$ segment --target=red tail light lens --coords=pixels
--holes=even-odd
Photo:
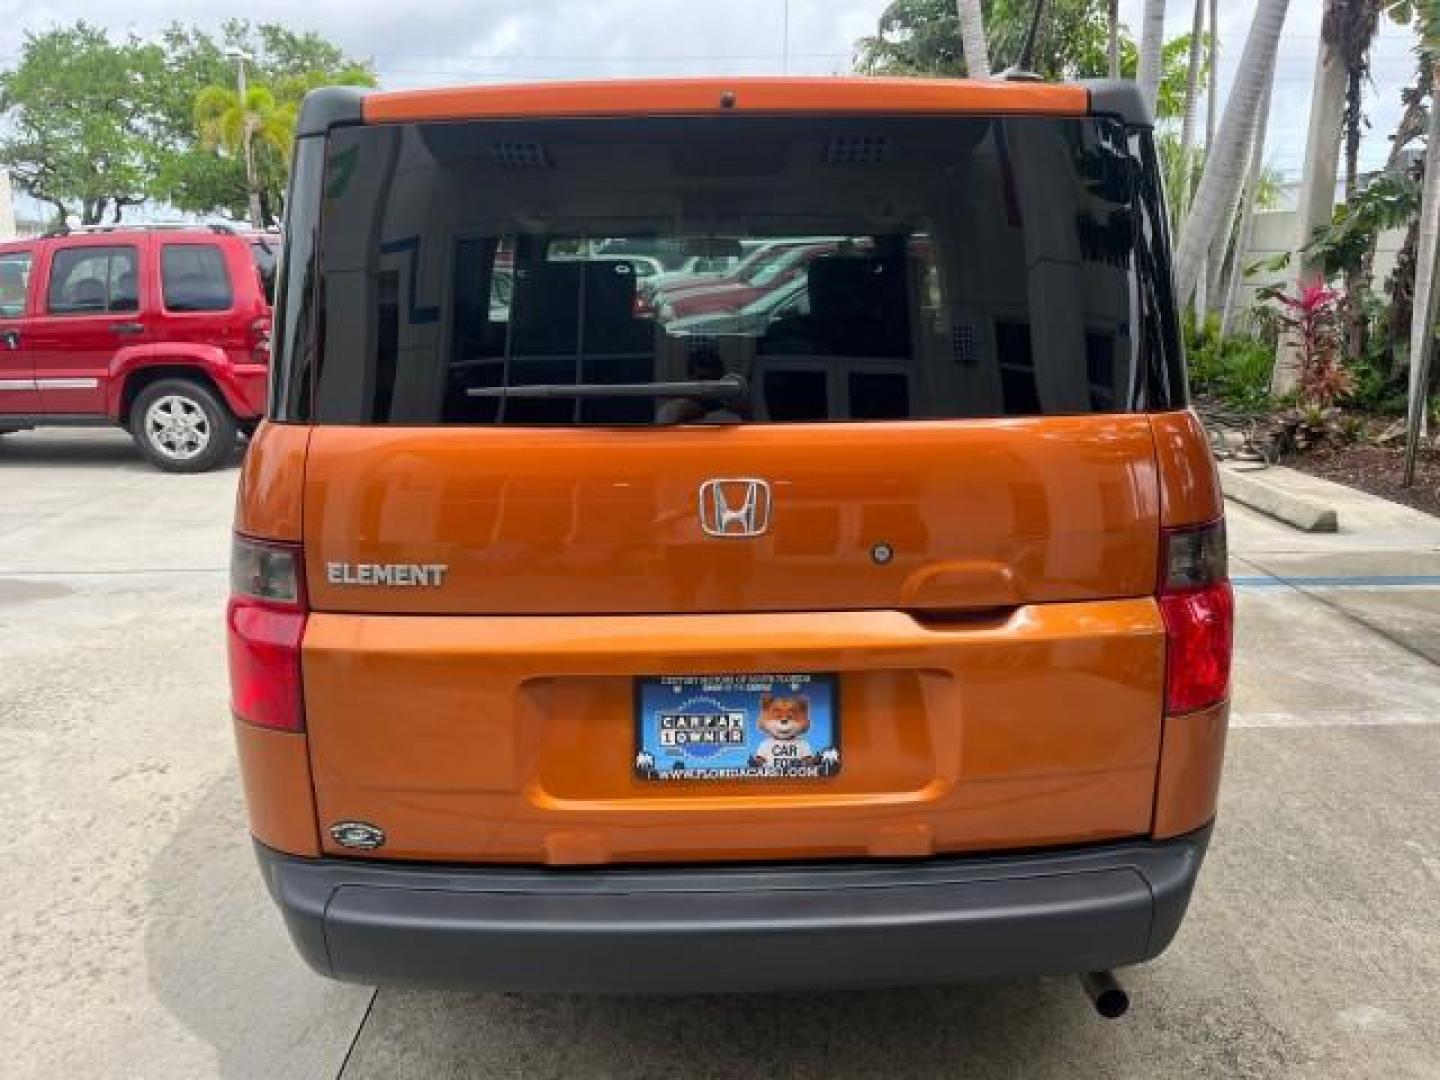
[[[1234,619],[1233,593],[1228,579],[1224,523],[1220,520],[1198,528],[1166,532],[1159,602],[1167,636],[1166,713],[1171,715],[1196,711],[1224,700],[1229,689]]]
[[[267,317],[254,320],[249,328],[252,360],[258,364],[269,364],[271,351],[271,334],[272,326],[271,319]]]
[[[300,666],[300,651],[306,620],[299,548],[236,536],[232,553],[232,594],[227,611],[227,643],[233,712],[240,718],[255,725],[289,731],[303,731],[304,721]]]

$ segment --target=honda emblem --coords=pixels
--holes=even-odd
[[[767,481],[759,479],[713,479],[703,482],[699,489],[699,518],[702,529],[706,535],[718,538],[742,538],[760,536],[768,531],[771,508],[771,489]]]

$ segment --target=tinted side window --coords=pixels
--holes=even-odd
[[[1131,159],[1134,164],[1134,190],[1137,215],[1135,246],[1140,313],[1139,362],[1134,372],[1145,381],[1145,407],[1158,410],[1184,407],[1188,401],[1182,338],[1179,329],[1173,287],[1168,220],[1161,188],[1161,168],[1152,133],[1144,129],[1131,132]]]
[[[133,246],[67,248],[57,251],[52,262],[49,282],[48,311],[53,314],[78,314],[134,311],[138,309],[137,253]]]
[[[162,286],[165,308],[177,312],[227,311],[233,304],[233,293],[222,250],[214,244],[168,244],[163,247],[161,263]]]
[[[33,256],[30,252],[14,252],[0,255],[0,317],[18,317],[24,313],[29,279]]]
[[[297,139],[291,170],[285,229],[276,276],[270,415],[276,421],[304,421],[310,419],[318,327],[317,253],[326,151],[325,139],[313,136]],[[340,160],[335,163],[335,189],[344,190],[341,181],[351,170],[349,161]]]

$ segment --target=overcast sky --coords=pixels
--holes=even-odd
[[[81,0],[0,1],[0,64],[13,63],[25,34],[83,18],[114,30],[149,34],[171,19],[216,26],[227,17],[240,16],[316,30],[376,64],[384,87],[394,88],[466,82],[625,75],[777,73],[787,67],[791,72],[832,73],[848,69],[855,39],[872,31],[888,0],[627,0],[436,0],[399,4],[377,0],[254,0],[232,6],[217,0]],[[1289,177],[1300,171],[1320,18],[1321,0],[1292,0],[1283,40],[1268,146],[1270,164]],[[1399,91],[1414,74],[1409,30],[1386,25],[1373,54],[1373,86],[1366,106],[1375,128],[1362,153],[1366,164],[1382,160],[1399,111]],[[1219,0],[1221,31],[1221,102],[1234,71],[1254,7],[1254,0]],[[1189,30],[1192,0],[1170,0],[1166,30],[1168,38]],[[1122,18],[1137,36],[1142,0],[1121,0]]]

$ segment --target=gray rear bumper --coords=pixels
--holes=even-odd
[[[398,982],[500,990],[688,993],[904,985],[1102,970],[1148,960],[1166,949],[1181,922],[1209,839],[1208,829],[1173,841],[1125,843],[1001,857],[940,858],[919,862],[628,869],[557,870],[441,867],[286,856],[256,845],[267,883],[304,958],[323,975],[366,983]]]

